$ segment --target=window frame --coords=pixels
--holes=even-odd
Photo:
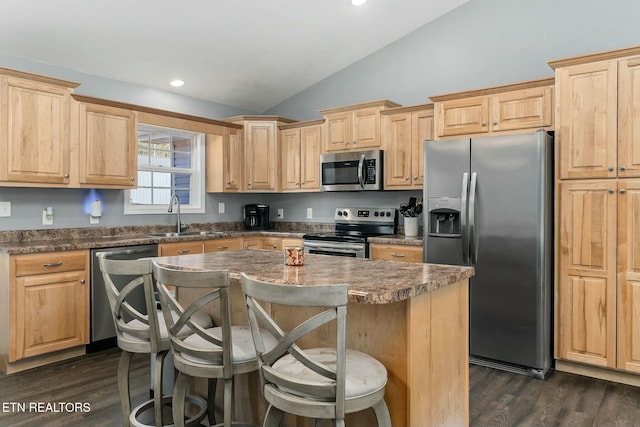
[[[193,142],[191,156],[192,169],[176,168],[170,168],[170,173],[190,173],[192,177],[191,199],[189,204],[181,204],[181,213],[205,213],[205,182],[206,178],[205,163],[205,158],[206,134],[202,132],[143,123],[138,123],[138,129],[142,128],[146,130],[167,132],[173,135],[178,135],[192,138]],[[169,204],[162,204],[144,205],[131,203],[131,190],[125,190],[124,199],[124,215],[151,214],[167,214]],[[157,172],[158,171],[167,172],[167,170],[156,167],[146,167],[138,165],[136,172],[143,171]],[[136,157],[138,151],[136,147]]]

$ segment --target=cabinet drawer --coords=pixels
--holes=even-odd
[[[88,260],[88,251],[70,251],[68,252],[61,252],[23,255],[15,256],[13,260],[16,277],[52,273],[83,270],[87,268]]]
[[[378,244],[370,244],[370,258],[373,259],[395,261],[406,262],[423,263],[423,252],[422,247],[416,246],[390,245]]]
[[[204,250],[204,245],[202,241],[193,241],[191,242],[185,242],[165,243],[159,245],[159,256],[174,256],[196,254],[202,254]]]
[[[217,239],[204,242],[204,253],[229,251],[240,250],[243,248],[243,242],[241,238],[234,238],[230,239]]]

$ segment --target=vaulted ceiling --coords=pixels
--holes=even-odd
[[[370,0],[362,6],[353,6],[350,0],[188,0],[3,0],[0,18],[0,53],[100,76],[174,92],[261,113],[470,0]],[[180,89],[169,86],[169,81],[177,76],[186,82]]]

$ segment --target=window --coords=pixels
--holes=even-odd
[[[133,190],[127,190],[125,196],[125,214],[144,214],[159,213],[166,214],[171,198],[174,193],[180,197],[182,212],[204,213],[204,134],[175,129],[139,124],[137,145],[138,159],[138,188]]]

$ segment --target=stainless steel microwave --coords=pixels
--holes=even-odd
[[[373,150],[371,151],[347,152],[324,154],[320,155],[320,191],[344,191],[383,190],[383,150]]]

